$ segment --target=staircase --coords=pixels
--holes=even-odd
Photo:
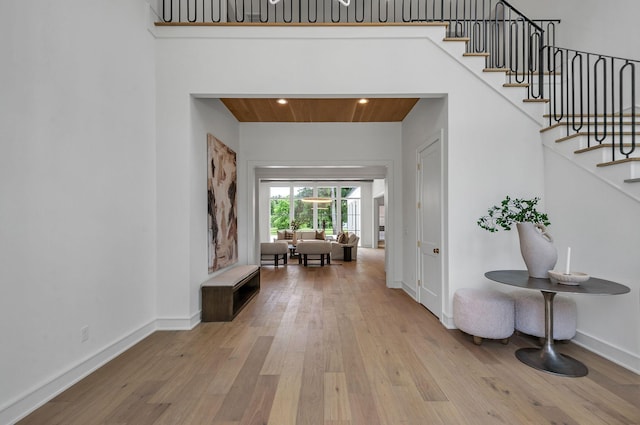
[[[520,54],[534,60],[521,59],[517,66],[496,67],[495,52],[473,51],[473,37],[452,37],[449,33],[442,44],[452,43],[465,44],[462,60],[473,71],[480,75],[476,58],[483,58],[482,78],[527,113],[541,122],[541,139],[545,147],[562,156],[636,200],[640,202],[640,148],[637,142],[640,138],[640,106],[635,100],[639,90],[634,82],[640,78],[640,62],[632,60],[559,48],[554,46],[542,46],[541,61],[535,61],[535,51],[538,47],[534,41],[525,44],[525,49],[531,49]],[[455,51],[461,47],[445,47],[450,51]]]

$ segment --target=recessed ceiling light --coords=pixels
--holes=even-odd
[[[289,102],[285,99],[282,98],[277,100],[277,103],[283,105],[287,104]]]
[[[363,104],[369,103],[368,102],[369,100],[365,98],[363,98],[359,100],[358,103]]]

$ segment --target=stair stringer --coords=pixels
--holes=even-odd
[[[463,56],[464,49],[460,50],[460,45],[465,45],[463,41],[457,41],[447,40],[443,37],[441,40],[427,39],[431,42],[445,53],[470,71],[476,78],[496,92],[542,128],[543,122],[543,116],[545,109],[544,103],[525,103],[522,96],[515,96],[508,93],[515,88],[504,87],[505,79],[503,73],[490,73],[484,72],[485,68],[485,56]]]

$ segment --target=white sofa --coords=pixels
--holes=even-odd
[[[347,238],[346,242],[342,243],[335,241],[331,241],[331,260],[344,260],[344,245],[351,246],[351,259],[355,261],[357,257],[359,238],[355,233],[351,233]]]
[[[309,231],[295,231],[295,235],[296,241],[303,240],[325,240],[325,235],[324,231],[319,231],[311,230]],[[274,242],[281,241],[285,241],[292,244],[294,231],[292,230],[279,230],[273,240]]]

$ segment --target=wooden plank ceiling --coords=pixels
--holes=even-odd
[[[417,102],[418,98],[371,98],[364,104],[359,103],[360,98],[288,98],[286,104],[279,104],[277,98],[224,98],[220,99],[239,122],[401,122]]]

